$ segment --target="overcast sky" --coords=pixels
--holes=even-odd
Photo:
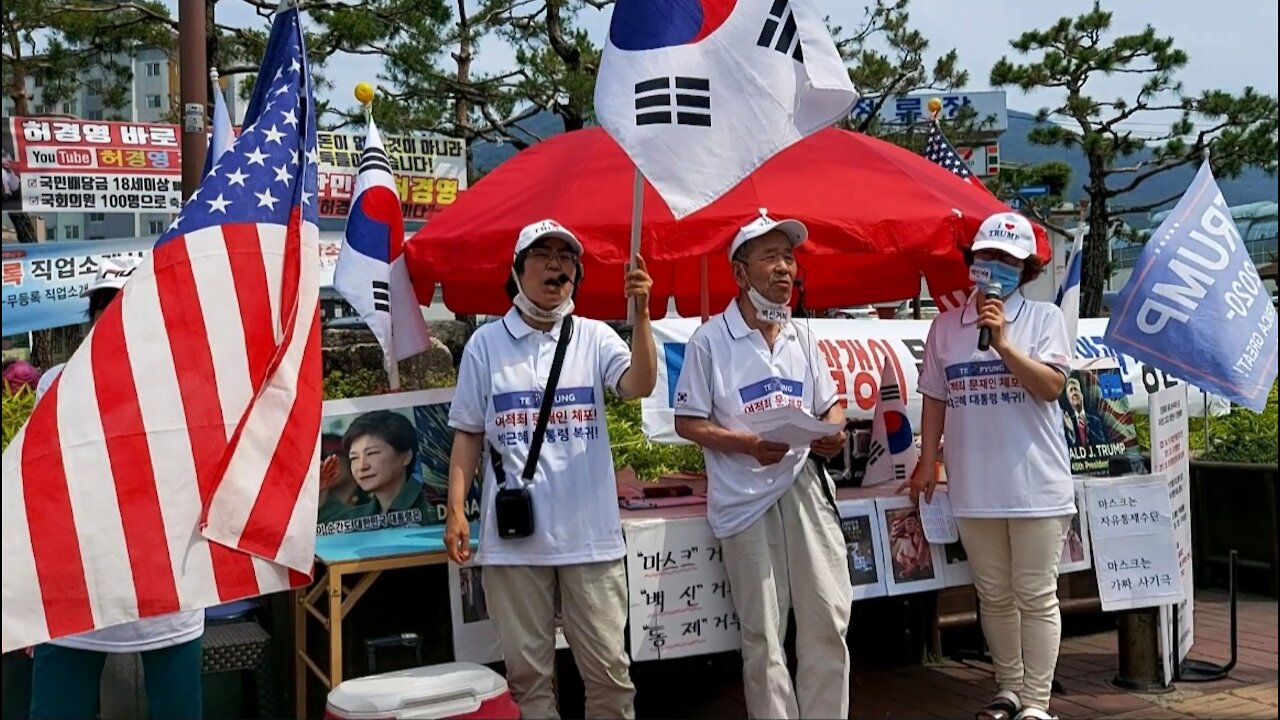
[[[1114,13],[1113,29],[1125,34],[1137,32],[1150,22],[1159,35],[1171,35],[1191,60],[1179,77],[1191,93],[1214,87],[1236,92],[1250,85],[1265,93],[1277,95],[1277,4],[1275,0],[1115,0],[1102,3]],[[1003,55],[1014,55],[1007,42],[1025,30],[1045,27],[1063,15],[1074,16],[1091,8],[1091,0],[968,0],[912,0],[912,25],[931,41],[932,59],[951,48],[957,49],[961,66],[970,72],[969,90],[987,89],[990,68]],[[376,79],[381,70],[380,61],[366,56],[341,56],[331,59],[324,72],[334,84],[333,99],[339,107],[354,104],[351,93],[356,82]],[[860,0],[816,0],[837,25],[855,26],[862,16],[865,3]],[[218,4],[218,22],[241,26],[265,24],[247,5],[234,0],[224,0]],[[514,51],[497,40],[481,46],[481,70],[502,71],[513,64]],[[1009,108],[1031,112],[1056,102],[1051,90],[1026,94],[1010,87],[1007,101]],[[1121,94],[1131,97],[1139,82],[1137,76],[1121,75],[1099,81],[1097,91],[1103,98]],[[607,28],[609,13],[586,8],[579,19],[599,44]],[[177,0],[166,0],[175,15]]]

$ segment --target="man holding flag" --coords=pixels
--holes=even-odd
[[[298,9],[288,2],[276,13],[243,133],[210,171],[174,223],[97,322],[3,454],[3,650],[8,651],[53,639],[289,589],[308,583],[314,557],[321,402],[316,211],[317,169],[315,110]],[[94,717],[97,703],[49,711],[55,717]],[[192,715],[153,709],[152,717]]]

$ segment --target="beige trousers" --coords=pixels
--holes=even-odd
[[[565,635],[584,683],[586,718],[634,719],[634,688],[629,675],[629,660],[625,647],[625,629],[628,613],[627,581],[624,560],[554,567],[542,566],[485,566],[482,575],[488,608],[503,652],[509,686],[525,720],[539,720],[559,718],[553,682],[555,666],[555,589],[559,584]]]
[[[980,604],[981,626],[992,656],[998,688],[1017,694],[1023,706],[1043,710],[1048,709],[1061,638],[1061,619],[1057,594],[1059,561],[1070,516],[1045,518],[1009,519],[956,518],[958,530],[970,563]]]
[[[724,562],[741,628],[745,696],[748,718],[848,718],[850,658],[845,640],[853,603],[846,549],[835,512],[820,487],[820,478],[808,462],[792,488],[759,519],[741,533],[722,540]],[[794,608],[796,617],[797,679],[793,688],[783,647],[789,611]]]

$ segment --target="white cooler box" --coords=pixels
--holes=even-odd
[[[343,682],[328,694],[325,720],[434,720],[439,719],[462,720],[517,720],[520,711],[510,694],[505,679],[494,671],[474,663],[457,662],[423,667],[364,677]]]

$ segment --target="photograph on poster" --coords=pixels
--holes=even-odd
[[[1072,475],[1107,476],[1111,458],[1138,452],[1137,435],[1130,408],[1123,387],[1123,377],[1119,367],[1095,370],[1073,370],[1059,399],[1063,420],[1063,430],[1070,456]]]
[[[842,533],[846,544],[851,583],[855,600],[859,600],[883,596],[888,592],[883,575],[876,510],[874,500],[865,499],[852,501],[839,501],[838,506]]]
[[[886,581],[890,595],[924,591],[944,587],[944,579],[939,568],[944,563],[941,548],[928,543],[925,537],[918,510],[906,496],[877,498],[876,503],[880,524],[880,533],[887,561]]]
[[[1060,574],[1064,574],[1086,570],[1092,567],[1087,518],[1087,506],[1083,482],[1076,482],[1075,487],[1075,501],[1077,512],[1072,517],[1065,537],[1059,570]]]
[[[459,577],[459,599],[464,623],[471,623],[489,620],[482,578],[483,568],[479,566],[468,566],[460,568]]]
[[[447,422],[453,388],[440,389],[330,401],[325,403],[322,423],[320,499],[316,534],[325,535],[390,527],[429,525],[443,523],[447,498],[447,473],[453,433]],[[475,519],[479,506],[479,483],[474,483],[467,504],[468,518]]]

